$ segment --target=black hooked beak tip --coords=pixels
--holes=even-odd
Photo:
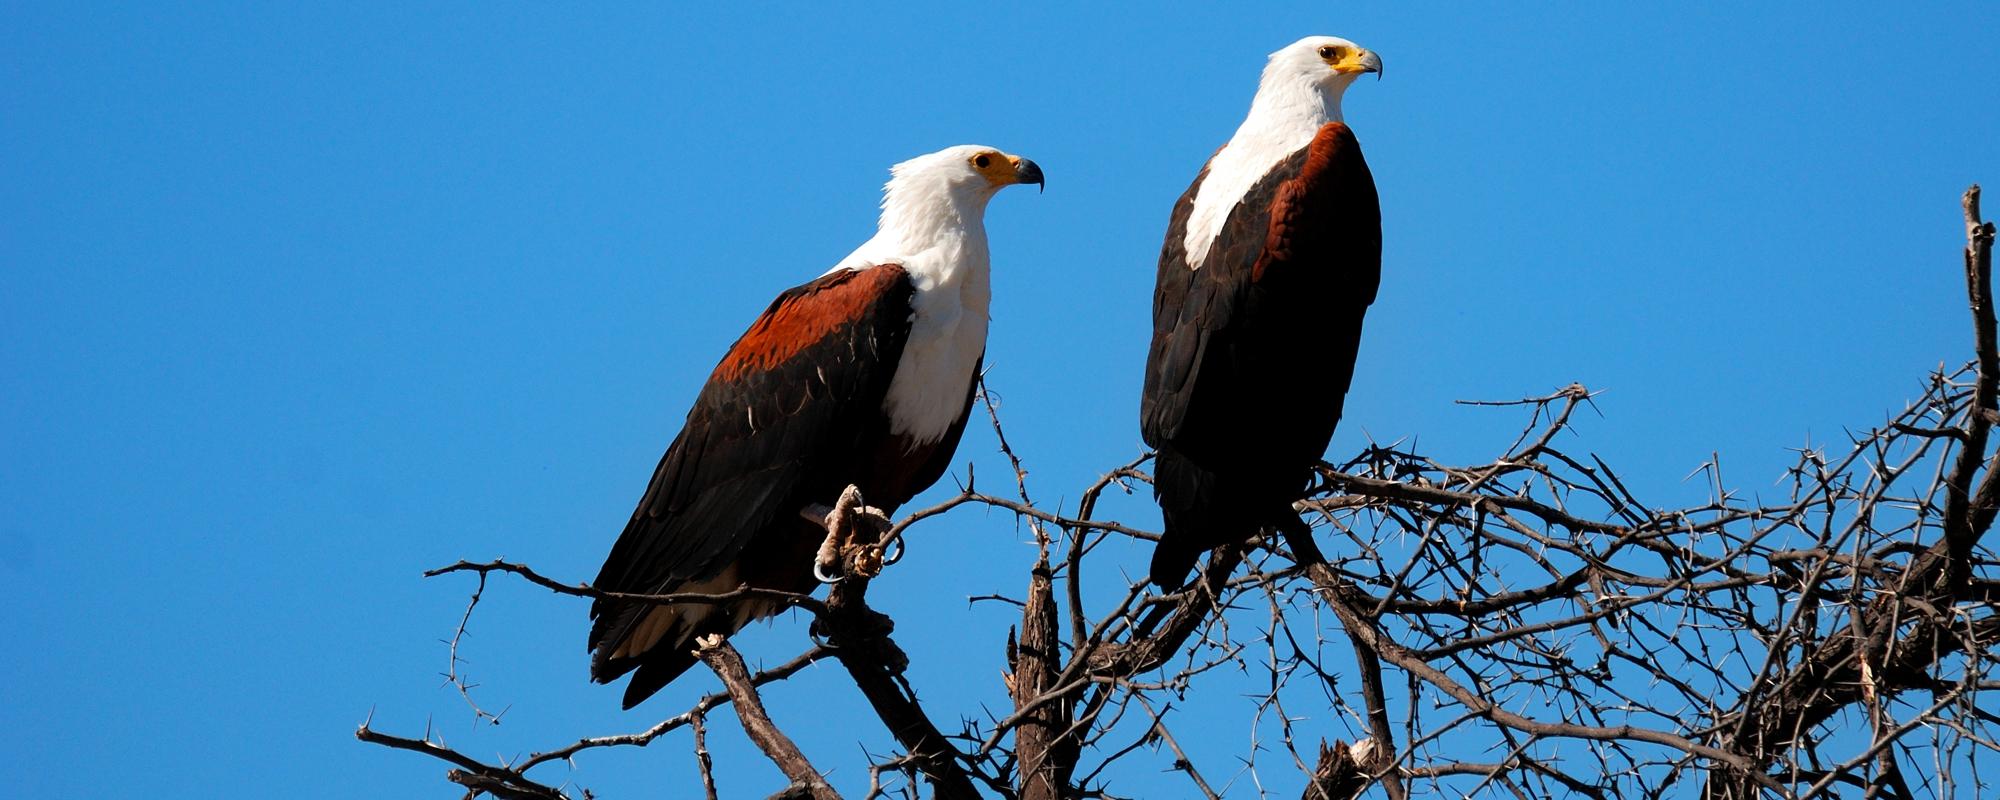
[[[1023,157],[1018,164],[1016,175],[1017,183],[1024,184],[1032,183],[1038,186],[1038,193],[1045,191],[1045,184],[1042,170],[1036,163]]]

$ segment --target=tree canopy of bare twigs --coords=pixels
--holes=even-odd
[[[1276,758],[1303,775],[1305,798],[1473,796],[1893,798],[1994,796],[1995,713],[1983,706],[1995,689],[2000,590],[1989,533],[2000,499],[1991,429],[2000,415],[2000,363],[1990,271],[1994,226],[1981,220],[1976,186],[1963,197],[1973,360],[1928,376],[1915,403],[1836,445],[1800,449],[1776,501],[1730,489],[1710,464],[1706,502],[1669,508],[1629,490],[1620,469],[1568,446],[1571,417],[1593,399],[1582,385],[1497,406],[1527,418],[1514,444],[1486,463],[1454,466],[1411,451],[1377,446],[1321,469],[1296,507],[1329,559],[1297,558],[1275,534],[1216,551],[1190,587],[1166,596],[1092,563],[1099,544],[1118,536],[1152,540],[1156,534],[1097,516],[1100,497],[1146,488],[1146,456],[1106,471],[1064,512],[1037,502],[989,401],[987,408],[1015,475],[1007,493],[965,490],[884,530],[837,531],[855,558],[893,561],[904,546],[921,547],[931,520],[968,505],[1014,513],[1033,534],[1037,554],[1022,570],[1015,626],[987,633],[1004,646],[1009,708],[999,714],[925,707],[904,668],[927,653],[898,645],[892,621],[868,606],[869,578],[838,583],[825,599],[764,592],[812,617],[817,635],[789,661],[752,673],[727,642],[706,641],[699,652],[726,687],[640,732],[582,739],[499,763],[476,760],[429,735],[403,736],[361,725],[361,740],[439,758],[468,797],[589,798],[559,767],[594,749],[641,745],[687,730],[709,798],[718,795],[705,737],[715,711],[730,704],[751,739],[790,780],[778,797],[839,797],[820,772],[835,753],[803,753],[766,715],[760,689],[821,661],[837,662],[902,751],[869,762],[867,796],[1037,799],[1123,797],[1112,766],[1140,759],[1184,775],[1187,796],[1230,794],[1239,764],[1202,763],[1172,713],[1220,668],[1260,673],[1261,692],[1242,701],[1244,716],[1274,719],[1279,741],[1246,741],[1239,762]],[[476,576],[479,587],[451,639],[454,674],[466,625],[495,573],[581,599],[606,595],[511,562],[458,563],[426,573]],[[1347,741],[1325,741],[1292,725],[1309,714],[1353,720]],[[618,596],[660,603],[711,603],[756,592],[747,588],[722,595]]]

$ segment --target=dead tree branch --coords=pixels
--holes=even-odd
[[[800,795],[816,800],[837,800],[839,796],[811,764],[793,742],[778,729],[769,717],[740,655],[722,637],[711,635],[698,640],[696,653],[721,679],[732,699],[734,707],[746,733],[754,744],[793,782],[787,794]]]

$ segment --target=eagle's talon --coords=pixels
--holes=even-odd
[[[889,552],[885,552],[880,559],[880,567],[886,567],[895,564],[901,560],[905,552],[905,548],[901,537],[898,537],[888,545],[894,549]]]
[[[823,628],[821,620],[815,619],[810,623],[807,631],[809,640],[819,647],[830,648],[838,648],[831,638]]]

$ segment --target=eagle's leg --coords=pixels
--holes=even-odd
[[[814,559],[813,574],[816,580],[823,584],[837,583],[846,577],[839,572],[840,529],[829,522],[835,512],[823,506],[814,503],[801,511],[802,515],[826,526],[827,533]]]
[[[1311,525],[1294,513],[1286,513],[1278,519],[1277,526],[1291,549],[1294,562],[1301,566],[1326,562],[1324,556],[1315,543]]]
[[[879,574],[883,561],[879,540],[893,525],[886,515],[879,509],[866,505],[858,487],[849,485],[832,508],[817,504],[810,504],[800,510],[801,516],[825,528],[827,533],[814,559],[813,572],[815,579],[826,584],[839,583],[851,574],[869,577]],[[855,528],[863,524],[873,529],[866,538]]]

